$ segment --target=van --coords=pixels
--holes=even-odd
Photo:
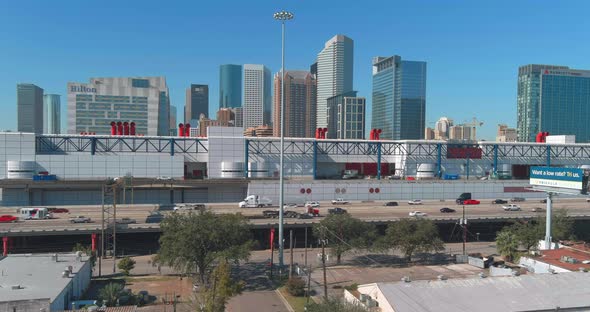
[[[41,207],[37,208],[20,208],[18,211],[18,217],[23,220],[30,220],[34,219],[37,220],[48,219],[52,216],[51,215],[46,207]]]

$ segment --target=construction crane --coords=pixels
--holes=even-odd
[[[465,121],[462,123],[466,126],[470,126],[472,130],[472,136],[475,141],[476,137],[476,128],[484,125],[484,121],[479,120],[475,117],[473,117],[471,121],[472,122]]]

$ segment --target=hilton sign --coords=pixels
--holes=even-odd
[[[79,86],[73,85],[71,86],[70,87],[70,92],[89,93],[96,93],[98,89],[94,88],[90,88],[85,86]]]

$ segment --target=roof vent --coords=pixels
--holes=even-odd
[[[553,269],[548,269],[548,272],[551,274],[556,274],[555,270]]]
[[[515,276],[520,276],[520,272],[517,270],[512,270],[511,275],[517,277]]]
[[[58,254],[56,253],[57,254],[53,254],[51,258],[52,261],[58,262]]]
[[[12,288],[10,289],[15,290],[23,289],[25,288],[20,285],[14,285],[10,287]]]
[[[401,281],[408,283],[412,281],[411,280],[409,276],[405,276],[401,278]]]
[[[482,279],[487,277],[486,274],[485,274],[482,272],[481,272],[478,274],[479,278],[483,278]]]
[[[439,275],[437,276],[438,280],[447,280],[447,277],[444,275]]]
[[[69,278],[69,276],[70,272],[67,270],[66,270],[62,272],[62,277],[65,278]]]
[[[73,267],[70,265],[68,265],[66,269],[71,273],[73,272]]]

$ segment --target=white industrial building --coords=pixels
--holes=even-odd
[[[88,257],[73,253],[66,254],[25,254],[9,255],[0,259],[0,268],[2,272],[0,279],[0,311],[21,312],[43,312],[70,310],[72,301],[79,299],[89,286],[91,277],[91,264]]]
[[[32,133],[0,133],[0,183],[2,205],[37,205],[100,204],[101,188],[107,178],[134,177],[134,203],[151,204],[163,203],[240,201],[247,193],[266,195],[276,199],[278,195],[277,179],[279,171],[279,138],[244,137],[240,127],[209,127],[207,138],[158,136],[78,135],[36,135]],[[532,193],[527,188],[529,167],[536,165],[583,167],[590,165],[590,144],[557,143],[553,144],[480,142],[460,145],[441,141],[335,140],[300,138],[287,138],[285,145],[286,196],[298,201],[311,200],[324,200],[342,197],[352,200],[420,199],[453,199],[462,192],[472,192],[476,198],[541,197],[541,193]],[[366,179],[342,180],[343,170],[356,171]],[[34,175],[55,175],[56,181],[31,181]],[[449,174],[456,180],[445,180]],[[170,178],[173,182],[156,181]]]
[[[393,283],[377,283],[360,285],[357,292],[350,292],[345,290],[345,297],[347,301],[376,309],[382,312],[425,312],[448,311],[490,312],[507,311],[521,312],[532,311],[590,311],[590,289],[587,285],[590,281],[590,273],[580,273],[549,274],[480,278],[439,280],[405,281]]]

